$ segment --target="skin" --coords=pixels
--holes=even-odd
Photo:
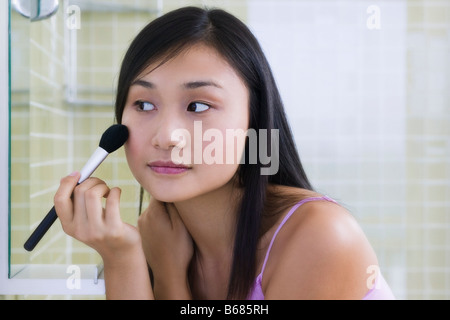
[[[92,177],[77,187],[78,173],[62,179],[60,187],[55,196],[55,207],[64,229],[67,233],[97,250],[104,260],[107,298],[180,299],[225,299],[232,257],[234,224],[241,191],[234,182],[239,163],[223,164],[194,163],[194,146],[205,150],[210,142],[206,141],[200,147],[171,134],[181,127],[194,138],[194,121],[201,121],[203,132],[216,128],[225,138],[227,129],[248,129],[249,113],[249,91],[235,71],[214,49],[198,43],[161,66],[157,62],[151,65],[138,77],[130,89],[122,121],[129,129],[130,135],[125,147],[129,167],[137,180],[152,197],[149,206],[138,220],[138,228],[123,223],[120,217],[120,189],[111,189],[101,180]],[[351,215],[342,206],[326,201],[313,201],[300,206],[279,232],[270,254],[263,277],[262,286],[266,299],[361,299],[367,291],[368,267],[378,264],[375,254],[361,229]],[[269,215],[263,218],[263,234],[260,239],[257,261],[259,274],[272,235],[288,210],[276,215]],[[170,161],[173,150],[182,153],[190,151],[191,159],[184,162],[188,169],[179,174],[164,174],[156,172],[149,164],[153,161]],[[299,199],[319,195],[310,191],[270,185],[281,193],[298,194]],[[147,270],[147,262],[151,267],[154,277],[154,287],[152,291]],[[189,265],[195,266],[193,274],[188,275]],[[106,198],[106,206],[102,208],[102,198]]]

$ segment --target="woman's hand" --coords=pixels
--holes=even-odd
[[[120,217],[120,212],[119,207],[121,191],[119,188],[110,189],[102,180],[95,178],[90,178],[77,186],[77,182],[79,178],[79,173],[75,173],[62,179],[60,186],[54,197],[55,208],[58,216],[62,224],[63,230],[69,235],[95,249],[105,259],[116,257],[119,251],[126,252],[136,246],[140,247],[140,237],[136,228],[123,222]],[[107,198],[103,209],[103,198]]]
[[[154,299],[146,261],[142,248],[140,236],[137,228],[125,223],[121,220],[119,207],[121,190],[117,188],[110,189],[102,180],[95,178],[90,178],[77,186],[80,174],[75,173],[62,179],[60,186],[54,198],[55,208],[64,231],[69,235],[95,249],[102,257],[104,264],[106,299]],[[103,208],[103,198],[107,199]]]
[[[175,206],[171,203],[163,203],[151,197],[148,209],[141,215],[138,221],[138,226],[146,259],[152,270],[154,277],[154,285],[155,295],[157,299],[186,299],[191,298],[188,282],[188,268],[193,256],[193,241],[180,216]]]

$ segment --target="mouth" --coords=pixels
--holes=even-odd
[[[173,175],[180,174],[186,172],[192,168],[182,164],[176,164],[170,161],[156,161],[148,164],[148,167],[153,171],[159,174],[168,175]]]

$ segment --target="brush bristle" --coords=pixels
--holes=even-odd
[[[127,141],[129,133],[128,128],[124,125],[119,124],[115,124],[108,128],[103,134],[100,141],[99,146],[105,150],[106,152],[111,153],[115,151],[121,147]]]

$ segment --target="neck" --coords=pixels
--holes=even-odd
[[[220,188],[195,198],[180,202],[174,203],[197,248],[197,256],[203,260],[223,260],[225,256],[231,258],[234,242],[234,235],[240,192],[239,188],[235,186],[233,180]]]

